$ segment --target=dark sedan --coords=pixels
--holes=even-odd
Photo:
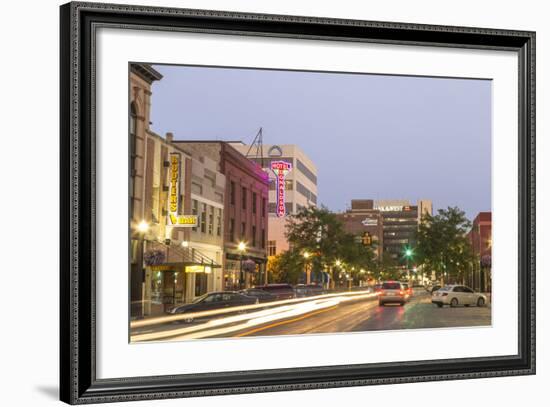
[[[268,302],[272,301],[277,300],[277,296],[271,293],[264,290],[253,288],[249,288],[244,290],[239,291],[240,293],[245,295],[247,296],[254,297],[258,299],[260,303]]]
[[[255,304],[259,303],[258,298],[245,295],[241,293],[233,291],[225,291],[223,292],[212,292],[196,298],[192,303],[177,305],[168,311],[169,314],[181,314],[185,313],[206,311],[238,306]]]

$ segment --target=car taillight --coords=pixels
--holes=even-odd
[[[404,295],[404,291],[401,290],[399,293],[400,295]]]

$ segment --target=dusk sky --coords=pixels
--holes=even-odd
[[[491,80],[481,80],[372,75],[170,66],[153,65],[165,78],[153,84],[152,129],[160,135],[173,131],[175,139],[239,140],[250,144],[259,128],[263,126],[264,144],[297,144],[318,168],[318,202],[337,212],[348,209],[351,199],[410,199],[414,205],[417,199],[432,199],[435,209],[458,205],[471,220],[479,211],[491,211]]]

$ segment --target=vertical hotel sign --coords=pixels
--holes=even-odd
[[[197,216],[193,215],[179,215],[179,208],[180,192],[179,188],[181,176],[181,170],[180,153],[170,153],[170,182],[168,202],[168,216],[170,221],[170,225],[184,227],[197,227]]]
[[[271,164],[271,168],[274,173],[276,177],[276,215],[279,217],[283,217],[286,215],[285,196],[285,179],[287,175],[292,169],[292,164],[288,162],[282,161],[273,161]]]

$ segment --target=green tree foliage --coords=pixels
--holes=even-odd
[[[288,217],[285,234],[291,247],[288,252],[280,254],[273,262],[273,270],[277,269],[278,281],[293,282],[303,274],[306,261],[313,272],[330,271],[334,279],[338,280],[340,273],[335,268],[335,264],[338,259],[344,266],[347,273],[353,272],[358,273],[365,270],[374,268],[374,253],[371,247],[364,246],[355,236],[345,232],[343,224],[336,215],[324,207],[303,207],[295,214]],[[309,253],[309,258],[305,260],[304,253]],[[360,277],[354,275],[354,280]]]
[[[473,258],[472,250],[466,235],[471,226],[471,222],[465,217],[465,213],[456,207],[449,207],[445,209],[440,209],[436,215],[424,215],[418,229],[417,238],[417,246],[415,250],[415,256],[421,262],[428,273],[434,271],[437,279],[447,283],[462,282],[471,265]]]

